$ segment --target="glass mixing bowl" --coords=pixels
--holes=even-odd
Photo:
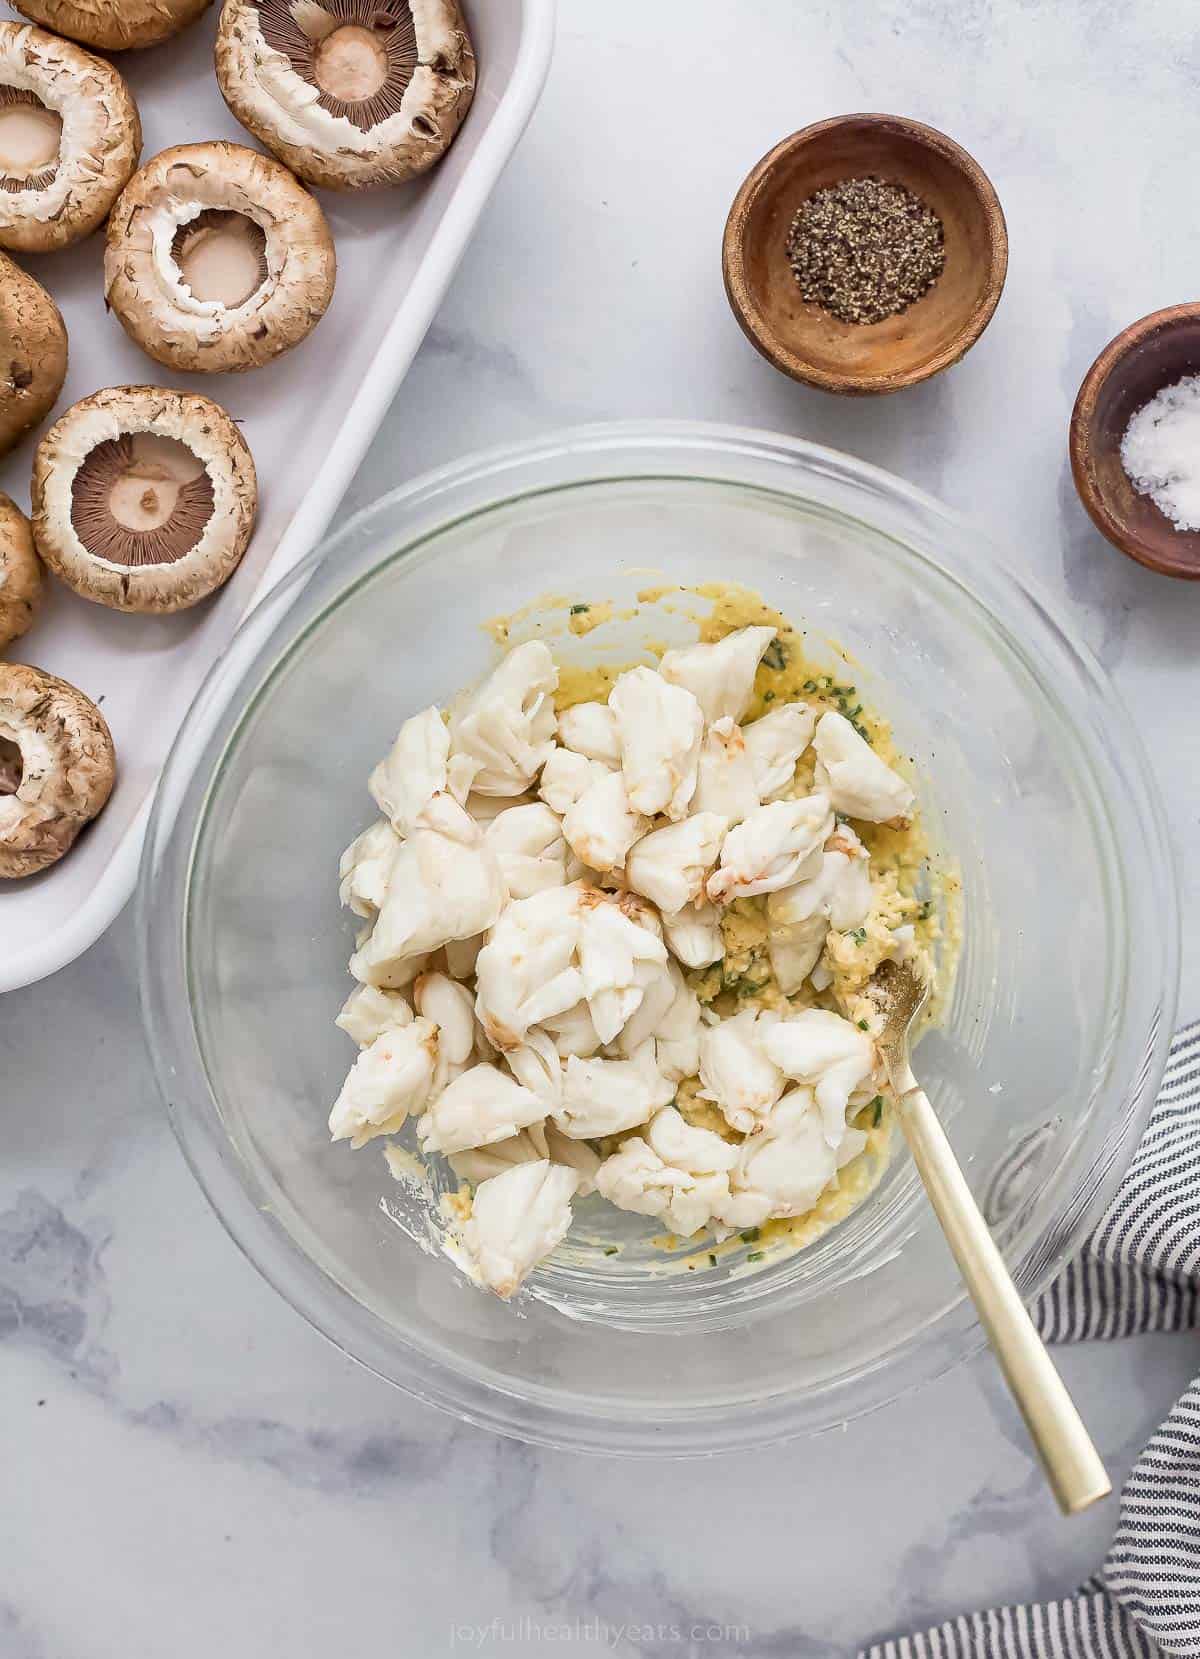
[[[840,454],[774,435],[706,426],[639,424],[587,429],[464,461],[399,489],[351,521],[260,603],[202,689],[166,767],[147,841],[138,900],[143,1002],[154,1061],[182,1148],[229,1232],[282,1295],[345,1351],[411,1393],[478,1423],[543,1443],[625,1453],[702,1453],[779,1441],[877,1407],[974,1352],[983,1338],[902,1150],[859,1210],[803,1253],[752,1270],[737,1256],[709,1270],[664,1275],[643,1244],[606,1257],[607,1237],[643,1238],[653,1222],[582,1206],[574,1243],[538,1272],[518,1307],[488,1298],[417,1241],[423,1221],[378,1152],[329,1145],[325,1118],[354,1052],[331,1021],[347,991],[352,921],[337,902],[337,855],[373,814],[364,781],[405,716],[475,680],[495,657],[482,623],[541,595],[623,604],[652,582],[743,582],[805,627],[817,657],[828,634],[853,655],[858,686],[893,720],[903,751],[914,757],[927,821],[962,873],[965,935],[946,1022],[919,1046],[919,1066],[1024,1294],[1036,1294],[1078,1245],[1113,1193],[1147,1119],[1165,1060],[1177,985],[1176,903],[1161,810],[1143,751],[1099,667],[980,532],[898,479]],[[571,651],[628,658],[633,623],[615,622],[569,644]]]

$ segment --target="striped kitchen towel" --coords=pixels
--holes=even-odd
[[[1200,1659],[1200,1382],[1197,1378],[1150,1441],[1122,1490],[1116,1535],[1102,1569],[1077,1594],[1048,1604],[1007,1607],[955,1619],[925,1633],[888,1641],[870,1648],[860,1659],[1157,1659],[1161,1655]],[[1128,1336],[1142,1331],[1194,1329],[1200,1322],[1200,1027],[1199,1022],[1177,1033],[1149,1126],[1127,1177],[1079,1258],[1071,1263],[1038,1303],[1037,1323],[1049,1341]]]

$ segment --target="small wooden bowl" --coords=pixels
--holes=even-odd
[[[831,392],[857,395],[887,393],[921,382],[961,359],[990,321],[1004,286],[1008,249],[1004,215],[990,181],[969,154],[940,132],[904,117],[867,113],[842,116],[811,125],[782,141],[751,171],[733,202],[723,238],[723,272],[728,299],[746,335],[764,357],[790,377]],[[918,300],[902,312],[875,325],[844,324],[816,304],[804,302],[789,262],[787,241],[794,214],[814,192],[845,179],[870,175],[905,185],[936,211],[944,226],[946,261],[941,278]]]
[[[1200,372],[1200,304],[1189,303],[1154,312],[1126,328],[1103,350],[1082,382],[1072,415],[1069,444],[1073,476],[1080,499],[1097,528],[1119,550],[1150,569],[1177,578],[1200,580],[1200,532],[1178,530],[1149,497],[1138,493],[1124,470],[1119,449],[1130,418],[1160,391],[1185,375]]]

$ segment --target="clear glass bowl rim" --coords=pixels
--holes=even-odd
[[[167,758],[148,827],[136,899],[139,980],[146,1042],[171,1124],[188,1163],[228,1234],[269,1283],[341,1351],[416,1398],[471,1422],[530,1442],[595,1453],[689,1456],[768,1445],[827,1429],[920,1387],[978,1352],[986,1341],[964,1293],[932,1324],[921,1327],[870,1369],[802,1394],[782,1394],[750,1412],[664,1406],[650,1414],[536,1387],[508,1388],[448,1366],[413,1347],[330,1278],[273,1219],[223,1127],[198,1051],[184,968],[188,885],[208,790],[186,837],[188,796],[199,756],[221,727],[226,750],[265,683],[315,623],[384,558],[395,563],[440,530],[547,489],[631,479],[713,481],[787,496],[787,468],[833,480],[922,531],[920,542],[864,516],[871,530],[897,539],[969,591],[999,625],[1033,634],[1073,672],[1069,696],[1081,713],[1103,699],[1109,758],[1122,783],[1112,816],[1125,818],[1124,845],[1136,834],[1144,851],[1141,873],[1162,926],[1158,983],[1139,987],[1146,1007],[1122,1027],[1122,1041],[1144,1057],[1119,1122],[1099,1127],[1105,1171],[1072,1191],[1066,1169],[1037,1202],[1037,1218],[1007,1241],[1004,1252],[1027,1301],[1047,1286],[1104,1212],[1134,1153],[1160,1084],[1174,1021],[1179,969],[1178,906],[1165,814],[1145,750],[1099,663],[1028,578],[1013,571],[989,534],[924,492],[875,466],[813,442],[769,431],[703,422],[620,421],[575,428],[478,453],[421,475],[362,508],[261,598],[206,678]],[[256,646],[274,638],[315,569],[380,519],[403,510],[413,531],[348,570],[337,591],[266,660]],[[928,550],[938,530],[979,544],[967,583],[959,563],[945,564]],[[750,465],[778,467],[781,476],[770,486],[737,475]],[[548,485],[541,471],[565,466],[570,470]],[[1046,1249],[1047,1234],[1058,1228],[1058,1248]]]

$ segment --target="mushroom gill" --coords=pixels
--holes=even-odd
[[[232,309],[242,305],[257,292],[269,276],[265,231],[248,216],[231,210],[207,209],[178,229],[170,249],[183,282],[196,300],[217,303]]]
[[[43,190],[53,183],[58,171],[63,124],[60,116],[48,108],[31,90],[0,84],[0,189],[12,193],[29,190]]]
[[[80,541],[92,555],[109,563],[130,568],[175,563],[197,546],[214,511],[214,488],[207,469],[183,443],[147,433],[135,433],[100,442],[87,455],[72,481],[71,520]]]
[[[415,23],[408,0],[278,0],[257,0],[262,36],[271,47],[287,57],[293,70],[316,89],[318,104],[333,116],[347,119],[365,133],[397,114],[419,62]]]

